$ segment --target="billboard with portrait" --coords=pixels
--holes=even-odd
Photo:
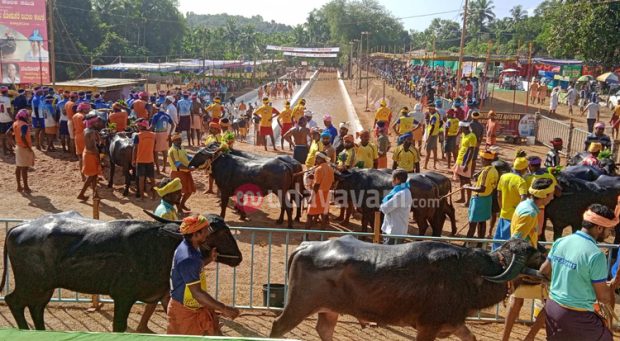
[[[45,0],[1,0],[0,5],[0,82],[5,84],[35,83],[40,84],[50,82],[49,54],[48,49],[46,7]]]

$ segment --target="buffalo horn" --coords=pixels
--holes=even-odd
[[[521,273],[525,275],[529,276],[546,281],[549,281],[549,279],[543,275],[538,270],[527,267],[524,267],[524,268]]]
[[[512,259],[508,267],[504,271],[504,272],[498,275],[494,276],[482,276],[485,280],[496,283],[503,283],[515,279],[519,274],[522,270],[525,265],[525,257],[521,255],[513,255]]]
[[[182,222],[183,221],[179,221],[169,220],[158,216],[149,211],[143,209],[143,212],[156,221],[166,224],[176,224],[180,225]]]

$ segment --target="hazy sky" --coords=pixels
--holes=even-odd
[[[302,0],[298,1],[284,0],[235,0],[229,1],[197,0],[179,0],[181,13],[192,11],[199,14],[211,14],[226,13],[236,15],[242,15],[248,17],[259,14],[267,21],[273,20],[282,24],[294,25],[303,23],[312,9],[319,8],[330,0]],[[429,25],[433,18],[438,17],[446,19],[459,19],[457,10],[463,7],[463,0],[380,0],[378,1],[398,18],[416,16],[421,17],[407,18],[400,20],[406,29],[424,30]],[[497,17],[501,18],[509,15],[509,10],[517,4],[521,4],[525,10],[532,10],[543,0],[519,0],[515,2],[502,0],[496,0],[494,11]],[[433,14],[447,11],[450,13]]]

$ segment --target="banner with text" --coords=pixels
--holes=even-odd
[[[47,33],[46,0],[0,0],[0,81],[4,84],[35,83],[48,83],[50,78],[48,44]]]
[[[268,45],[267,44],[266,50],[279,51],[286,52],[309,53],[336,53],[340,51],[340,47],[318,48],[309,48],[291,47]]]
[[[285,56],[300,57],[321,58],[337,58],[338,55],[335,53],[309,53],[289,52],[284,52],[283,55]]]

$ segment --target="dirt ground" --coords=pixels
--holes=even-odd
[[[14,158],[0,156],[0,218],[33,218],[46,214],[74,210],[88,217],[92,215],[92,199],[81,203],[76,197],[82,184],[77,163],[72,157],[61,152],[46,152],[36,151],[36,163],[33,171],[29,172],[30,185],[34,192],[29,194],[15,192]],[[288,256],[300,242],[301,236],[293,231],[286,235],[243,231],[236,234],[245,260],[238,269],[209,266],[209,291],[224,302],[247,306],[262,306],[261,283],[284,283],[285,266]],[[107,303],[102,311],[89,314],[85,313],[86,305],[70,303],[51,303],[46,312],[46,325],[51,330],[111,331],[112,305]],[[122,177],[118,170],[113,188],[104,187],[108,182],[100,180],[100,216],[101,220],[124,219],[149,219],[141,210],[153,210],[160,200],[156,198],[135,199],[132,192],[129,197],[122,197]],[[308,102],[307,108],[316,113],[315,119],[321,127],[322,114],[331,113],[336,126],[347,117],[344,103],[339,93],[335,74],[324,74],[305,96]],[[411,328],[362,328],[353,320],[344,318],[336,330],[336,340],[415,340],[415,330]],[[236,321],[224,321],[224,334],[231,336],[267,336],[274,315],[253,310],[248,310]],[[263,205],[260,209],[250,214],[250,221],[241,221],[237,215],[228,210],[225,221],[232,226],[285,227],[274,224],[280,209]],[[198,190],[188,203],[195,212],[219,213],[218,197],[201,193],[206,189],[207,179],[203,172],[195,172],[194,177]],[[503,328],[502,323],[472,322],[468,324],[479,340],[497,340]],[[316,316],[312,316],[286,336],[307,340],[318,339],[314,327]],[[373,113],[364,113],[365,94],[356,95],[348,80],[345,82],[364,127],[370,127]],[[159,308],[149,325],[156,333],[164,333],[166,324],[165,315]],[[0,303],[0,327],[14,327],[15,323],[6,305]],[[274,156],[274,152],[264,152],[262,147],[238,142],[237,148],[250,152]],[[460,236],[465,232],[461,229],[467,221],[466,209],[459,206],[457,210],[457,225]],[[137,305],[133,308],[129,323],[130,329],[137,327],[142,307]],[[514,339],[522,339],[529,327],[517,323],[513,332]],[[349,226],[331,225],[334,230],[359,230],[359,220],[353,219]],[[516,146],[502,144],[501,154],[509,158],[515,153]],[[539,146],[527,147],[528,152],[544,155],[546,148]],[[451,175],[444,162],[440,161],[438,171],[447,176]],[[282,99],[274,99],[274,106],[282,108]],[[522,319],[529,316],[529,307],[522,310]],[[72,293],[63,290],[62,297],[72,297]],[[492,315],[496,312],[493,307],[484,313]],[[544,331],[540,331],[537,339],[544,340]],[[417,229],[412,222],[410,232],[417,233]],[[0,232],[0,244],[4,242],[4,233]],[[295,223],[294,228],[302,228],[303,224]],[[219,287],[215,286],[215,277],[219,278]],[[392,90],[395,99],[401,95]],[[331,214],[338,214],[337,209],[333,208]],[[504,309],[500,308],[500,316],[504,316]],[[291,153],[287,150],[277,153]],[[251,278],[256,285],[250,285]],[[233,291],[233,282],[237,289]]]

